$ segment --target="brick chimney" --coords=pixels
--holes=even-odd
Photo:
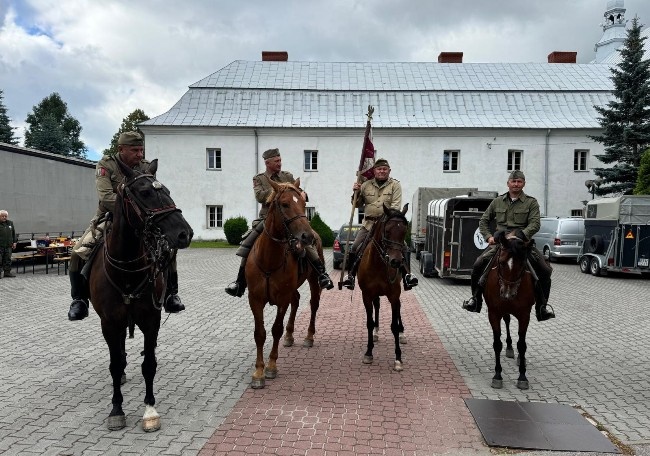
[[[288,52],[284,51],[262,51],[262,61],[288,61]]]
[[[559,51],[554,51],[548,55],[548,63],[576,63],[577,52]]]
[[[441,52],[438,57],[438,63],[462,63],[463,53],[464,52]]]

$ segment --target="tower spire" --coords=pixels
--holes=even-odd
[[[603,30],[603,34],[601,38],[594,48],[596,55],[594,62],[599,63],[603,62],[619,48],[624,43],[626,36],[626,26],[624,0],[611,0],[607,2],[606,10],[604,13],[604,22],[600,24]]]

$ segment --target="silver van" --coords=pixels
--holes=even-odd
[[[585,230],[584,219],[581,217],[542,217],[540,231],[533,236],[538,249],[543,253],[544,257],[552,261],[562,258],[567,258],[577,260],[585,235]]]

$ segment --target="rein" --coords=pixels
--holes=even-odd
[[[402,242],[394,241],[386,237],[386,226],[389,221],[393,219],[397,219],[399,217],[393,217],[389,218],[386,214],[373,226],[372,243],[377,250],[382,261],[385,265],[388,278],[390,284],[394,283],[398,278],[399,274],[399,268],[393,268],[390,264],[388,253],[391,250],[398,250],[403,254],[404,250],[404,246]],[[378,241],[374,232],[380,224],[383,228],[381,234],[381,241]],[[394,276],[391,278],[391,269],[395,270]]]
[[[504,277],[502,271],[502,266],[503,262],[499,258],[497,261],[497,273],[499,285],[501,290],[509,288],[511,292],[511,296],[509,299],[514,298],[517,294],[520,285],[524,275],[526,271],[525,265],[521,267],[518,276],[515,280],[509,280]],[[499,255],[502,248],[500,245],[495,255],[495,256]],[[508,259],[512,259],[512,255],[511,257]]]

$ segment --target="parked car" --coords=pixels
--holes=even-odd
[[[345,253],[348,247],[352,245],[361,226],[357,224],[351,226],[347,223],[339,229],[333,245],[333,265],[334,269],[341,269]],[[349,242],[348,239],[348,233],[349,235]]]
[[[533,236],[537,247],[548,260],[555,260],[565,258],[577,260],[585,237],[585,225],[583,217],[542,217],[540,231]]]

